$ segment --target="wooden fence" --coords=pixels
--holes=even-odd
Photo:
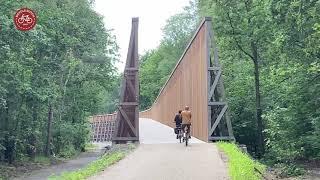
[[[91,128],[91,141],[94,142],[100,142],[111,141],[115,128],[115,123],[117,114],[115,113],[113,114],[99,115],[91,116],[89,120]]]

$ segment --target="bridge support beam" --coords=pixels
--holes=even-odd
[[[212,28],[212,23],[211,18],[206,17],[207,47],[207,57],[208,63],[207,61],[208,95],[208,137],[209,141],[224,140],[235,140],[233,133],[231,122],[225,95],[225,91],[223,83],[222,72],[222,68],[219,62],[218,49],[214,38],[214,34]]]
[[[117,114],[115,131],[112,139],[114,143],[125,143],[131,141],[139,141],[139,105],[138,107],[139,101],[139,79],[138,70],[139,66],[138,57],[138,18],[132,18],[132,27],[129,45],[126,63],[124,72],[124,76],[122,82],[120,96],[120,101]]]

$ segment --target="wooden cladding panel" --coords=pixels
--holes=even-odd
[[[179,110],[183,110],[185,106],[189,106],[192,113],[192,135],[199,139],[208,142],[208,93],[207,86],[208,56],[207,41],[208,35],[207,31],[206,20],[204,20],[182,56],[168,80],[160,92],[156,100],[150,109],[147,110],[140,113],[140,117],[150,118],[169,126],[174,127],[175,125],[173,121],[175,115]]]

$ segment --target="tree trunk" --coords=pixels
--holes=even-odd
[[[4,153],[4,159],[10,164],[12,164],[14,160],[15,143],[14,142],[12,139],[12,131],[10,128],[10,115],[9,110],[10,112],[11,107],[8,101],[7,106],[6,110],[5,108],[4,129],[4,135],[5,135],[4,139],[4,143],[3,143],[5,148]]]
[[[37,143],[37,134],[34,132],[30,135],[29,140],[29,144],[31,145],[29,150],[29,154],[33,161],[35,159],[37,151],[36,147]],[[33,99],[32,106],[32,116],[33,122],[32,124],[33,128],[37,129],[39,128],[38,125],[38,110],[37,112],[38,108],[37,108],[38,106],[36,100]]]
[[[259,70],[258,53],[256,44],[253,42],[251,42],[251,46],[253,54],[253,58],[255,79],[256,105],[256,111],[257,135],[257,139],[258,151],[257,153],[258,157],[262,157],[262,156],[264,153],[264,144],[263,131],[262,116],[261,118],[262,113],[261,104],[260,85]]]
[[[52,107],[51,103],[49,103],[48,112],[47,130],[47,139],[45,151],[46,156],[50,156],[51,142],[51,128],[53,116]]]

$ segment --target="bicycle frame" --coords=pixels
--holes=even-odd
[[[183,133],[182,128],[179,128],[178,135],[178,136],[180,143],[183,141],[181,140],[183,137]]]
[[[183,141],[184,141],[186,146],[188,146],[188,142],[190,134],[191,128],[190,126],[189,129],[190,130],[184,130],[188,127],[185,127],[183,130]]]

